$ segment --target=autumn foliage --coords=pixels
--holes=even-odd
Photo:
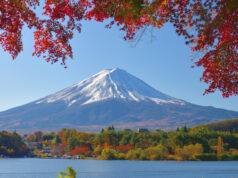
[[[79,132],[74,129],[64,129],[56,133],[54,132],[39,134],[41,132],[36,132],[30,135],[27,139],[27,144],[25,144],[18,133],[0,132],[0,157],[11,157],[36,156],[40,158],[94,159],[113,160],[205,160],[238,160],[238,134],[236,130],[217,131],[205,125],[192,128],[188,128],[185,126],[174,131],[164,132],[166,131],[159,130],[139,133],[128,129],[118,131],[114,130],[110,127],[101,131],[101,133],[95,133]],[[40,140],[37,136],[42,135]]]
[[[86,146],[79,146],[81,147],[76,147],[72,150],[70,152],[71,155],[83,155],[88,152],[90,151],[90,147]]]
[[[116,25],[125,33],[124,40],[131,40],[135,38],[139,32],[144,31],[149,27],[160,28],[167,22],[171,23],[175,28],[178,35],[184,36],[186,40],[186,44],[190,45],[192,52],[200,54],[194,61],[196,66],[200,66],[204,68],[203,74],[201,80],[210,85],[204,94],[213,92],[219,89],[222,93],[223,97],[227,97],[238,94],[238,28],[238,4],[237,0],[89,0],[45,0],[44,2],[37,0],[2,0],[0,3],[0,42],[4,50],[9,52],[14,59],[23,50],[22,37],[22,30],[24,25],[34,30],[35,48],[33,55],[45,58],[47,62],[55,63],[59,61],[65,66],[65,59],[73,57],[72,49],[70,45],[70,41],[73,37],[74,30],[81,32],[81,26],[80,22],[83,20],[95,20],[101,22],[109,18],[110,23],[106,25],[106,29]],[[35,12],[35,8],[43,7],[41,16]]]
[[[3,131],[1,132],[0,133],[0,157],[4,156],[7,157],[20,157],[25,156],[28,152],[29,151],[27,146],[24,142],[20,135],[15,132],[11,133],[9,132]]]
[[[127,153],[130,149],[131,150],[135,148],[135,145],[134,144],[131,144],[127,145],[120,145],[116,146],[116,150],[119,152],[123,153]]]
[[[14,60],[18,54],[23,50],[22,37],[22,29],[24,25],[34,29],[34,33],[35,45],[34,43],[35,50],[32,55],[45,58],[47,62],[56,63],[59,59],[63,65],[65,63],[65,59],[68,57],[72,58],[72,50],[70,45],[69,40],[73,38],[73,30],[81,31],[80,22],[83,18],[86,10],[89,5],[88,1],[80,1],[76,2],[68,0],[45,0],[42,14],[44,18],[39,18],[35,12],[36,7],[40,6],[40,0],[4,0],[0,2],[0,24],[1,22],[0,29],[3,31],[0,35],[0,42],[4,50],[9,52],[12,56]]]

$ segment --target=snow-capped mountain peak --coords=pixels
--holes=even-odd
[[[112,69],[104,70],[70,87],[49,96],[37,101],[37,104],[46,102],[47,103],[62,101],[66,102],[69,107],[75,103],[84,105],[109,99],[120,99],[137,102],[142,101],[149,101],[154,102],[157,104],[167,103],[183,105],[185,102],[169,96],[162,93],[154,89],[141,80],[121,69],[117,68]]]
[[[39,130],[48,131],[57,131],[63,128],[73,128],[83,130],[92,129],[95,131],[99,131],[109,125],[113,125],[119,128],[158,128],[171,129],[184,126],[185,125],[189,127],[194,125],[203,124],[220,120],[238,118],[238,112],[196,105],[166,95],[154,89],[141,80],[121,69],[115,68],[114,69],[104,70],[70,87],[49,96],[27,104],[1,112],[0,113],[0,130],[16,130],[26,132]]]

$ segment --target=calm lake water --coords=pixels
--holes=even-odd
[[[238,162],[185,162],[163,161],[109,161],[87,160],[75,160],[53,159],[32,159],[29,158],[25,159],[0,159],[0,178],[55,178],[59,175],[57,173],[63,170],[68,166],[72,166],[77,172],[77,177],[82,178],[89,178],[93,177],[98,178],[150,178],[154,177],[165,178],[230,178],[238,178]]]

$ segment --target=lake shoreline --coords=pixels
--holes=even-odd
[[[0,160],[7,159],[32,159],[49,160],[85,160],[102,161],[131,161],[148,162],[238,162],[238,160],[117,160],[119,159],[111,160],[95,159],[91,158],[81,159],[76,159],[60,158],[47,158],[31,157],[0,157]]]

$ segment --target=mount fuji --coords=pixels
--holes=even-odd
[[[228,119],[238,118],[238,112],[196,105],[164,94],[151,87],[141,80],[121,69],[115,68],[114,69],[104,70],[83,81],[70,87],[38,100],[25,105],[10,109],[6,111],[0,112],[0,129],[9,130],[26,131],[45,130],[59,130],[63,128],[74,128],[83,130],[92,129],[96,130],[112,124],[116,127],[121,128],[134,128],[143,127],[169,129],[173,129],[184,125],[191,126]]]

